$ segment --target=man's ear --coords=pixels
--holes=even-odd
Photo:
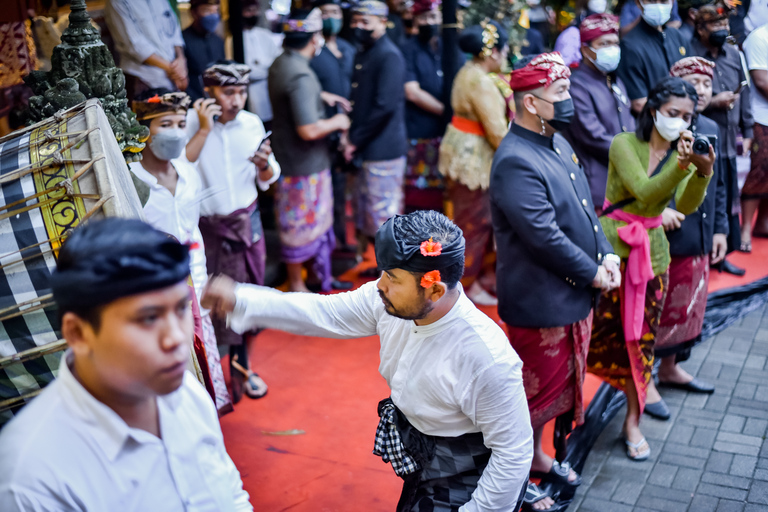
[[[447,285],[441,281],[433,284],[427,292],[427,298],[433,302],[437,302],[441,298],[447,293],[448,289]]]
[[[530,114],[534,115],[538,115],[534,103],[535,96],[532,94],[526,94],[523,98],[523,106]]]
[[[90,343],[94,335],[93,327],[87,322],[72,312],[67,312],[62,316],[61,323],[61,327],[62,335],[69,346],[77,356],[83,356],[89,354],[91,349]]]

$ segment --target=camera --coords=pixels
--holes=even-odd
[[[715,148],[717,140],[717,135],[699,134],[693,134],[694,139],[692,145],[692,150],[694,153],[704,155],[709,154],[709,146],[710,144]]]

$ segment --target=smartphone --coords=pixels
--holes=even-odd
[[[268,139],[269,139],[272,134],[272,133],[271,129],[270,131],[267,131],[264,136],[259,143],[257,147],[258,148],[260,148],[263,143]]]
[[[739,94],[746,85],[747,87],[748,82],[745,80],[741,82],[737,88],[734,92],[734,94]]]

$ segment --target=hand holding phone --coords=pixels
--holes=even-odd
[[[734,94],[739,94],[743,89],[743,88],[747,86],[748,82],[745,80],[741,82],[740,83],[737,88],[734,92]]]

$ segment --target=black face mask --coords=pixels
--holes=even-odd
[[[568,128],[574,115],[574,106],[571,98],[555,102],[551,102],[537,96],[537,98],[553,105],[554,109],[554,117],[550,120],[544,120],[553,128],[558,131],[562,131]]]
[[[414,23],[413,19],[411,18],[403,18],[402,21],[405,28],[412,28]]]
[[[244,27],[249,29],[255,27],[258,23],[259,16],[250,16],[248,17],[244,17],[242,18],[243,24]]]
[[[440,25],[435,24],[433,25],[423,25],[419,26],[419,30],[418,37],[421,42],[425,43],[429,42],[432,38],[440,35]]]
[[[713,46],[719,48],[723,46],[729,34],[729,30],[724,29],[713,32],[710,33],[708,39],[709,43]]]
[[[373,34],[373,30],[368,30],[357,27],[353,29],[353,35],[355,40],[364,47],[370,47],[374,43]]]

